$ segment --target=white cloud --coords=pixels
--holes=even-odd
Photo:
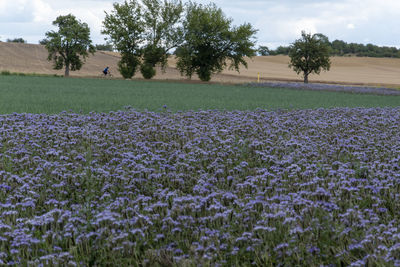
[[[42,0],[32,0],[34,8],[33,12],[34,18],[34,22],[42,22],[49,23],[54,13],[54,11],[49,4]]]
[[[30,1],[26,0],[16,0],[10,1],[4,0],[0,0],[0,22],[5,23],[3,22],[18,23],[22,23],[31,21],[33,18],[33,16],[31,12],[32,8],[32,4]]]
[[[313,33],[319,32],[328,36],[330,40],[341,39],[350,42],[370,42],[378,44],[399,45],[400,29],[398,19],[400,15],[400,0],[338,0],[334,1],[324,0],[320,1],[314,0],[215,0],[214,3],[221,8],[227,16],[233,18],[236,25],[249,22],[259,29],[257,36],[259,44],[287,45],[299,37],[302,30]],[[123,2],[121,0],[0,0],[0,32],[3,39],[9,37],[22,37],[35,44],[39,39],[43,38],[46,31],[54,29],[51,23],[57,16],[71,13],[84,22],[88,23],[94,43],[104,43],[104,37],[100,33],[104,16],[104,11],[111,11],[113,2]],[[197,2],[207,4],[211,0],[194,0]]]
[[[355,25],[351,23],[347,24],[347,29],[355,29]]]
[[[67,1],[47,0],[0,0],[0,31],[2,39],[20,37],[28,40],[28,42],[35,43],[44,38],[46,32],[55,29],[52,23],[58,16],[63,15],[72,14],[82,21],[87,23],[91,30],[91,36],[94,43],[104,43],[104,36],[101,35],[102,22],[105,16],[104,11],[110,11],[114,1],[106,0],[71,0]]]

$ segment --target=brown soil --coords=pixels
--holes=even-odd
[[[319,82],[353,84],[363,84],[385,86],[400,86],[400,59],[384,58],[337,57],[333,57],[330,71],[315,75],[310,76],[310,82]],[[302,81],[301,76],[296,74],[294,71],[288,68],[289,58],[286,56],[266,56],[248,59],[248,69],[241,67],[240,74],[233,70],[226,70],[219,74],[213,76],[212,81],[217,82],[232,83],[255,82],[259,72],[261,81]],[[47,61],[47,52],[43,45],[8,43],[3,43],[0,43],[0,71],[5,70],[13,72],[53,74],[63,75],[63,70],[53,70],[51,62]],[[98,51],[94,56],[90,56],[80,71],[71,72],[71,76],[86,77],[99,77],[104,67],[109,66],[115,78],[122,78],[117,70],[117,63],[119,59],[119,53]],[[176,58],[170,58],[166,72],[158,70],[155,79],[160,80],[188,80],[181,76],[175,67],[176,62]],[[136,78],[142,78],[139,73]],[[193,78],[195,83],[197,78]]]

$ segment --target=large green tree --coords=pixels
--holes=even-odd
[[[183,6],[181,0],[169,0],[171,1],[163,0],[143,0],[144,10],[144,18],[146,30],[146,44],[143,49],[143,61],[141,69],[142,75],[146,78],[152,78],[155,74],[155,67],[158,63],[164,70],[167,63],[168,55],[170,50],[177,47],[181,42],[181,31],[178,23],[181,22],[181,15],[183,11]]]
[[[241,64],[247,67],[246,56],[251,57],[255,55],[255,40],[254,36],[257,31],[249,24],[244,24],[238,27],[232,26],[232,20],[228,18],[223,14],[222,10],[212,3],[205,5],[189,2],[186,8],[186,13],[182,29],[183,39],[183,43],[177,50],[176,55],[178,58],[177,66],[182,75],[191,77],[195,72],[202,81],[210,81],[212,74],[220,72],[228,66],[232,69],[238,71]]]
[[[124,73],[131,77],[135,74],[138,66],[141,65],[141,72],[145,78],[151,78],[155,75],[155,71],[154,67],[159,63],[163,68],[167,65],[168,52],[180,43],[179,35],[180,31],[178,26],[183,10],[183,6],[180,0],[146,0],[140,1],[131,0],[126,1],[122,4],[115,3],[113,11],[109,14],[106,11],[106,16],[103,22],[103,28],[102,33],[108,35],[108,39],[113,43],[115,48],[121,53],[122,59],[119,65],[120,71],[125,77]]]
[[[298,74],[303,73],[304,83],[308,83],[308,78],[311,73],[320,74],[321,70],[329,70],[331,62],[329,57],[330,53],[329,42],[325,36],[321,34],[313,34],[315,35],[308,34],[302,31],[302,37],[294,42],[289,48],[289,52],[290,62],[289,66]]]
[[[126,1],[121,4],[115,2],[113,6],[114,8],[110,14],[106,12],[105,18],[103,22],[103,27],[102,34],[108,35],[108,39],[121,54],[121,59],[118,65],[120,72],[124,78],[131,78],[137,70],[140,63],[140,58],[142,54],[142,50],[141,46],[145,43],[145,29],[143,17],[142,6],[136,1]]]
[[[87,24],[80,21],[73,15],[69,13],[69,15],[57,17],[53,24],[58,27],[58,31],[50,31],[46,33],[46,39],[43,40],[48,51],[48,60],[53,61],[55,69],[61,69],[65,66],[65,77],[69,77],[69,72],[81,69],[83,62],[81,56],[85,61],[91,52],[94,55],[95,49],[90,38],[90,30]]]

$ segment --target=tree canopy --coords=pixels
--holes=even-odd
[[[326,43],[330,48],[330,56],[346,56],[369,57],[375,57],[382,58],[386,57],[391,58],[400,58],[400,49],[395,47],[379,46],[371,44],[348,43],[342,40],[335,40],[331,42],[328,39],[324,34],[317,34],[323,36]],[[275,49],[269,49],[269,55],[289,55],[289,46],[280,46]]]
[[[151,78],[155,75],[155,71],[154,67],[158,64],[164,69],[167,63],[168,53],[171,49],[176,48],[180,43],[180,29],[177,23],[181,22],[181,15],[183,11],[183,6],[181,1],[174,0],[170,1],[150,0],[143,0],[144,10],[144,18],[146,30],[146,44],[143,49],[143,63],[141,69],[142,75],[146,78]]]
[[[290,61],[289,67],[293,68],[294,71],[298,74],[302,72],[304,79],[304,83],[308,83],[308,76],[313,73],[318,74],[323,70],[330,70],[329,47],[326,42],[326,38],[321,38],[321,35],[315,34],[314,35],[308,34],[303,31],[302,33],[302,37],[294,42],[290,47],[289,53]]]
[[[270,55],[270,49],[266,46],[259,46],[257,50],[258,54],[261,56],[266,56]]]
[[[61,69],[65,66],[65,76],[69,77],[69,70],[73,71],[81,69],[83,62],[80,56],[85,60],[91,52],[94,55],[95,49],[90,38],[90,30],[87,24],[80,22],[74,15],[71,14],[57,17],[55,21],[53,21],[53,25],[58,26],[58,31],[50,31],[46,33],[46,39],[42,40],[49,53],[48,58],[49,61],[53,60],[55,70],[56,69]]]
[[[105,43],[107,44],[96,44],[95,47],[97,51],[113,51],[113,45],[109,43]]]
[[[27,41],[22,38],[15,38],[13,39],[7,39],[7,42],[18,43],[27,43]]]
[[[249,24],[244,24],[238,27],[232,26],[232,20],[228,18],[223,14],[222,10],[212,3],[208,5],[203,5],[190,2],[186,8],[186,12],[182,30],[183,42],[176,52],[178,59],[177,66],[182,75],[191,77],[195,72],[202,81],[209,81],[212,74],[220,72],[229,64],[229,68],[239,71],[239,67],[241,64],[247,67],[247,63],[243,57],[251,57],[255,55],[255,40],[254,36],[257,31]]]
[[[116,3],[112,4],[114,8],[109,15],[106,11],[106,15],[103,24],[102,34],[108,35],[108,40],[113,43],[115,49],[121,53],[121,59],[118,64],[118,69],[124,78],[131,78],[135,73],[140,63],[141,51],[141,46],[145,41],[145,37],[144,33],[145,31],[141,5],[134,1],[126,1],[122,4]]]
[[[121,54],[122,58],[119,64],[119,70],[125,78],[131,78],[135,73],[139,65],[141,65],[140,70],[145,78],[151,78],[155,75],[155,71],[154,67],[159,63],[163,69],[166,65],[169,51],[174,48],[180,43],[178,22],[180,21],[183,8],[181,1],[175,0],[166,1],[156,0],[144,0],[141,2],[132,0],[126,1],[122,4],[115,3],[114,8],[109,15],[106,11],[106,16],[103,22],[103,28],[102,33],[108,35],[108,39],[113,43],[115,47]]]

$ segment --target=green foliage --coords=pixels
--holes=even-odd
[[[270,55],[270,51],[268,47],[266,46],[259,46],[259,49],[258,47],[257,51],[260,56],[266,56]]]
[[[140,61],[140,59],[142,52],[140,47],[145,41],[145,31],[142,8],[140,4],[135,1],[126,1],[122,4],[114,3],[114,8],[109,15],[109,13],[105,12],[106,16],[103,22],[103,27],[102,34],[108,35],[108,40],[114,45],[115,49],[121,53],[122,57],[120,62],[118,63],[119,71],[124,78],[130,78],[135,74]]]
[[[183,11],[183,6],[181,1],[175,0],[166,1],[154,0],[143,0],[144,10],[143,16],[146,29],[146,44],[144,48],[143,59],[146,64],[150,64],[154,67],[156,64],[160,64],[163,69],[167,63],[168,53],[171,49],[176,48],[181,42],[181,28],[178,26],[181,22],[181,15]]]
[[[330,42],[328,37],[325,35],[321,33],[317,33],[313,35],[315,36],[314,37],[319,40],[321,40],[319,41],[329,47],[330,46]]]
[[[330,55],[335,56],[350,56],[352,55],[362,57],[377,57],[381,58],[385,57],[394,58],[400,58],[400,50],[395,47],[378,46],[371,44],[364,45],[364,44],[351,43],[347,43],[341,40],[335,40],[331,43],[325,35],[318,33],[316,35],[321,37],[324,42],[329,46],[330,50]],[[289,55],[289,47],[280,46],[274,50],[270,50],[270,55],[278,55],[280,54],[285,55]]]
[[[39,40],[39,44],[44,45],[46,45],[49,41],[45,38],[41,40]]]
[[[96,44],[95,47],[97,51],[113,51],[113,45],[111,43],[107,43],[105,44]]]
[[[151,79],[156,74],[155,67],[158,63],[164,71],[167,64],[168,56],[168,52],[179,45],[181,41],[181,31],[178,25],[181,20],[181,15],[183,11],[183,6],[181,1],[174,0],[170,1],[150,0],[143,0],[144,8],[144,19],[146,27],[146,44],[143,49],[143,64],[141,70],[142,75],[147,79]]]
[[[254,48],[255,43],[254,38],[256,31],[250,24],[244,24],[238,27],[231,26],[232,20],[225,17],[221,9],[217,8],[215,4],[203,5],[190,2],[187,6],[185,19],[183,23],[182,33],[183,43],[177,51],[178,62],[177,66],[182,75],[190,77],[196,72],[202,81],[209,81],[212,74],[220,72],[227,67],[228,62],[230,62],[229,68],[239,71],[239,65],[242,64],[247,67],[244,57],[250,57],[254,56],[256,51]]]
[[[288,55],[290,49],[288,48],[290,47],[278,46],[276,50],[275,50],[273,54],[283,54]]]
[[[122,4],[114,3],[114,8],[109,15],[106,11],[106,15],[103,24],[102,34],[108,35],[108,40],[113,43],[117,51],[125,54],[140,55],[140,46],[145,40],[144,31],[145,31],[141,5],[134,1],[126,1]]]
[[[308,34],[303,31],[302,33],[302,37],[294,42],[290,47],[289,55],[290,59],[289,67],[293,68],[293,69],[297,74],[302,73],[304,78],[304,83],[308,83],[308,76],[313,73],[318,74],[323,70],[330,70],[329,47],[324,38],[321,38],[321,35],[315,34],[314,35]]]
[[[149,64],[142,64],[140,69],[141,73],[145,79],[150,79],[154,77],[156,73],[156,72],[153,66]]]
[[[141,68],[141,72],[143,76],[147,79],[150,79],[155,76],[156,72],[155,67],[158,63],[162,68],[163,69],[165,69],[166,65],[167,65],[168,55],[165,50],[165,49],[156,45],[152,46],[153,45],[148,45],[142,50],[143,52],[143,62]]]
[[[364,44],[351,43],[347,43],[343,41],[339,40],[335,40],[330,44],[332,49],[331,54],[333,55],[342,56],[349,55],[353,55],[367,57],[381,57],[400,58],[400,50],[395,47],[387,47],[385,46],[381,47],[371,44],[364,45]]]
[[[74,15],[70,14],[69,15],[56,17],[58,18],[52,23],[59,28],[58,31],[51,31],[46,33],[46,39],[42,40],[46,47],[49,53],[48,58],[49,61],[53,60],[54,69],[62,69],[65,65],[65,77],[69,76],[69,70],[73,71],[81,69],[83,62],[80,57],[81,56],[85,61],[91,52],[94,55],[95,49],[90,38],[90,30],[87,24],[80,22]]]
[[[15,38],[13,39],[7,39],[7,42],[20,43],[27,43],[27,41],[22,38]]]
[[[118,63],[118,70],[125,79],[129,79],[133,77],[136,72],[139,65],[140,65],[140,61],[138,57],[136,55],[130,54],[122,54],[121,60]]]
[[[155,71],[154,67],[158,64],[164,69],[167,63],[168,51],[176,47],[180,42],[180,30],[178,26],[183,8],[181,1],[173,0],[169,1],[153,0],[145,0],[141,3],[132,0],[126,1],[122,4],[114,3],[114,9],[110,15],[106,13],[106,17],[103,23],[104,28],[102,33],[108,35],[110,40],[118,51],[124,54],[135,55],[138,59],[142,59],[145,66],[143,68],[148,74]],[[149,66],[152,66],[153,70],[149,72]]]
[[[3,70],[2,72],[1,70],[1,75],[11,75],[11,72],[7,70]]]
[[[7,76],[11,75],[16,76],[29,76],[46,77],[63,77],[62,75],[52,74],[34,73],[29,73],[15,72],[11,72],[7,70],[4,70],[0,72],[0,75],[4,75]]]

